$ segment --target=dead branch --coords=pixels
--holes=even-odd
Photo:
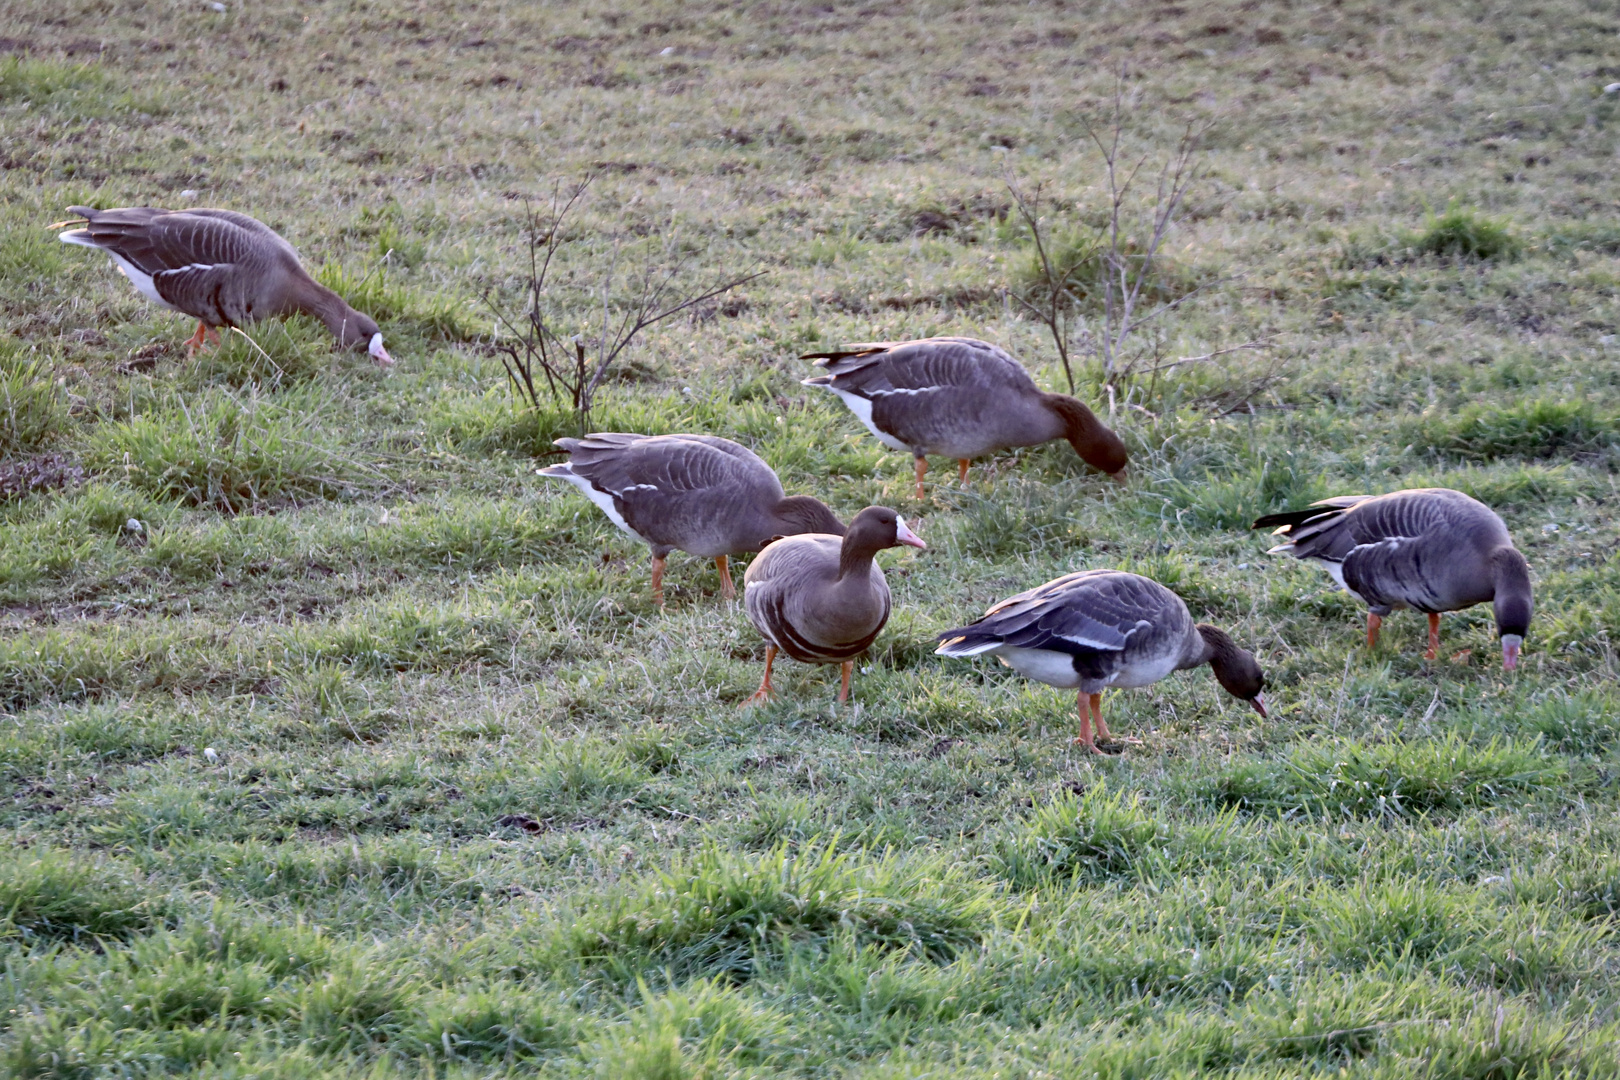
[[[662,259],[648,245],[639,270],[628,277],[633,289],[629,301],[615,304],[616,286],[620,281],[621,246],[615,242],[605,271],[557,291],[548,277],[569,239],[564,236],[564,221],[584,196],[594,177],[587,176],[565,191],[561,183],[555,185],[548,211],[541,213],[525,202],[525,238],[529,265],[521,289],[525,311],[515,315],[501,305],[494,285],[485,289],[481,297],[494,316],[497,334],[492,346],[501,359],[511,386],[533,413],[543,412],[541,383],[551,403],[568,403],[582,435],[587,432],[596,394],[609,372],[642,331],[687,309],[762,276],[765,270],[732,276],[691,292],[678,287],[689,262],[688,258]],[[559,324],[574,312],[599,306],[596,332],[564,333]],[[500,341],[503,328],[509,338]]]

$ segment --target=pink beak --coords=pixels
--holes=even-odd
[[[1510,671],[1516,668],[1519,656],[1520,646],[1518,642],[1503,640],[1503,659],[1504,669]]]
[[[896,518],[896,543],[923,549],[927,547],[924,541],[909,529],[902,518]]]
[[[1254,698],[1250,699],[1249,703],[1254,710],[1263,718],[1269,717],[1263,701],[1263,695],[1257,694]]]
[[[378,365],[384,367],[391,366],[394,362],[384,347],[381,332],[373,335],[369,343],[368,351]]]

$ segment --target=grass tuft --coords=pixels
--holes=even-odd
[[[13,937],[76,940],[83,938],[124,938],[157,927],[163,918],[163,905],[135,885],[127,874],[109,862],[89,862],[81,856],[54,850],[13,850],[0,855],[0,938]]]
[[[1616,424],[1614,418],[1599,414],[1589,401],[1537,398],[1504,404],[1471,404],[1452,416],[1436,415],[1406,422],[1404,437],[1419,449],[1429,449],[1471,460],[1490,461],[1500,458],[1549,458],[1596,450],[1612,443]]]
[[[68,420],[67,403],[62,392],[56,384],[54,371],[43,355],[0,344],[0,456],[10,456],[40,450],[63,434]]]
[[[556,944],[562,956],[628,979],[665,971],[676,978],[719,976],[740,981],[754,974],[762,957],[790,940],[823,940],[840,931],[854,932],[858,940],[945,960],[979,938],[995,913],[987,893],[950,869],[888,855],[873,860],[860,852],[838,852],[835,840],[795,848],[783,843],[760,855],[745,855],[708,846],[640,885],[606,899],[559,926]]]
[[[164,405],[126,420],[101,426],[91,437],[89,463],[152,495],[193,506],[235,513],[269,501],[303,498],[328,498],[350,493],[370,482],[312,423],[311,411],[318,415],[321,403],[312,397],[278,403],[251,391],[243,398],[221,391],[184,400],[177,396]]]
[[[1073,882],[1088,883],[1131,876],[1142,869],[1168,841],[1168,827],[1148,810],[1138,792],[1110,791],[1105,783],[1097,783],[1079,796],[1065,790],[1001,839],[995,858],[1000,873],[1020,889]]]
[[[1431,216],[1422,232],[1414,238],[1412,247],[1420,253],[1480,260],[1510,260],[1517,257],[1523,249],[1523,244],[1504,222],[1481,214],[1475,210],[1453,204],[1440,216]]]
[[[1562,764],[1498,737],[1483,746],[1473,746],[1455,734],[1434,741],[1392,742],[1369,746],[1353,743],[1302,749],[1279,761],[1256,761],[1232,767],[1212,778],[1204,792],[1222,804],[1252,810],[1319,816],[1405,816],[1483,806],[1562,780],[1567,772]]]

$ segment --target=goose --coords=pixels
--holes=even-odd
[[[966,483],[970,459],[996,451],[1066,438],[1085,462],[1120,480],[1128,463],[1125,445],[1085,404],[1067,395],[1041,392],[1024,368],[1001,347],[967,337],[937,337],[901,342],[857,343],[834,352],[806,354],[828,373],[801,380],[804,385],[821,387],[837,395],[885,447],[914,454],[917,499],[923,499],[928,454],[955,457],[959,464],[959,482]]]
[[[141,294],[150,301],[198,319],[196,333],[186,342],[191,353],[217,337],[216,327],[234,327],[260,319],[304,313],[321,320],[344,348],[364,346],[380,367],[393,364],[376,321],[351,307],[339,294],[315,281],[304,269],[294,248],[276,232],[250,216],[223,209],[168,210],[151,206],[101,210],[76,205],[67,209],[77,217],[51,227],[80,226],[59,233],[61,242],[105,250]]]
[[[764,676],[758,690],[742,703],[744,707],[769,700],[773,696],[772,665],[779,650],[804,663],[842,665],[838,703],[847,702],[854,659],[872,643],[890,616],[891,598],[884,574],[873,558],[878,550],[903,545],[926,549],[926,545],[893,509],[873,506],[857,514],[843,537],[818,532],[792,536],[770,543],[746,570],[744,602],[750,621],[767,642]]]
[[[1528,562],[1516,549],[1501,518],[1484,504],[1454,489],[1430,488],[1399,491],[1379,496],[1357,495],[1325,499],[1306,509],[1263,516],[1254,522],[1253,529],[1271,527],[1287,541],[1269,550],[1322,564],[1338,585],[1368,605],[1367,647],[1377,645],[1382,617],[1406,607],[1428,614],[1429,634],[1425,660],[1438,656],[1441,613],[1492,601],[1506,670],[1514,670],[1532,615],[1533,601]]]
[[[956,658],[990,654],[1021,675],[1062,689],[1076,689],[1080,729],[1076,742],[1088,752],[1098,752],[1097,740],[1113,739],[1101,711],[1101,693],[1106,687],[1133,688],[1150,685],[1175,672],[1209,663],[1219,684],[1234,696],[1249,703],[1262,717],[1267,716],[1262,693],[1265,678],[1254,656],[1216,626],[1194,622],[1184,602],[1174,592],[1150,578],[1121,571],[1099,569],[1068,574],[996,603],[977,622],[941,633],[935,653]]]
[[[555,445],[570,455],[569,462],[537,470],[539,475],[572,483],[597,505],[621,531],[649,545],[652,551],[651,581],[654,598],[662,605],[665,560],[673,549],[715,559],[723,598],[736,597],[727,557],[757,551],[776,537],[805,533],[844,535],[846,529],[828,507],[812,496],[787,496],[773,470],[753,452],[732,441],[715,436],[688,434],[648,435],[608,432],[555,440]]]

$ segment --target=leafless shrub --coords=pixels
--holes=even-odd
[[[544,411],[543,397],[572,411],[581,434],[586,434],[597,391],[635,339],[645,329],[760,277],[763,271],[728,277],[710,286],[684,286],[689,258],[651,240],[642,245],[638,268],[621,271],[621,245],[614,243],[605,269],[578,270],[578,260],[567,260],[575,269],[560,277],[555,273],[569,247],[580,242],[564,230],[565,221],[585,195],[593,179],[589,175],[569,188],[555,185],[548,209],[539,210],[526,200],[524,234],[529,264],[517,290],[524,304],[521,311],[509,310],[495,286],[486,287],[482,297],[497,321],[494,349],[501,356],[511,387],[536,415]]]
[[[1169,360],[1163,355],[1165,318],[1214,282],[1169,287],[1164,245],[1185,212],[1188,195],[1203,177],[1197,153],[1205,128],[1188,123],[1173,149],[1158,158],[1151,148],[1138,154],[1129,148],[1133,104],[1127,97],[1122,72],[1107,117],[1097,120],[1082,118],[1087,135],[1101,157],[1108,199],[1099,224],[1060,234],[1043,207],[1043,185],[1026,189],[1010,171],[1006,180],[1017,213],[1031,234],[1034,247],[1034,274],[1013,296],[1049,329],[1072,394],[1075,388],[1074,365],[1078,356],[1095,356],[1112,414],[1120,388],[1135,378],[1268,346],[1262,341],[1251,341],[1200,355]],[[1148,177],[1154,178],[1152,192],[1142,192]]]

